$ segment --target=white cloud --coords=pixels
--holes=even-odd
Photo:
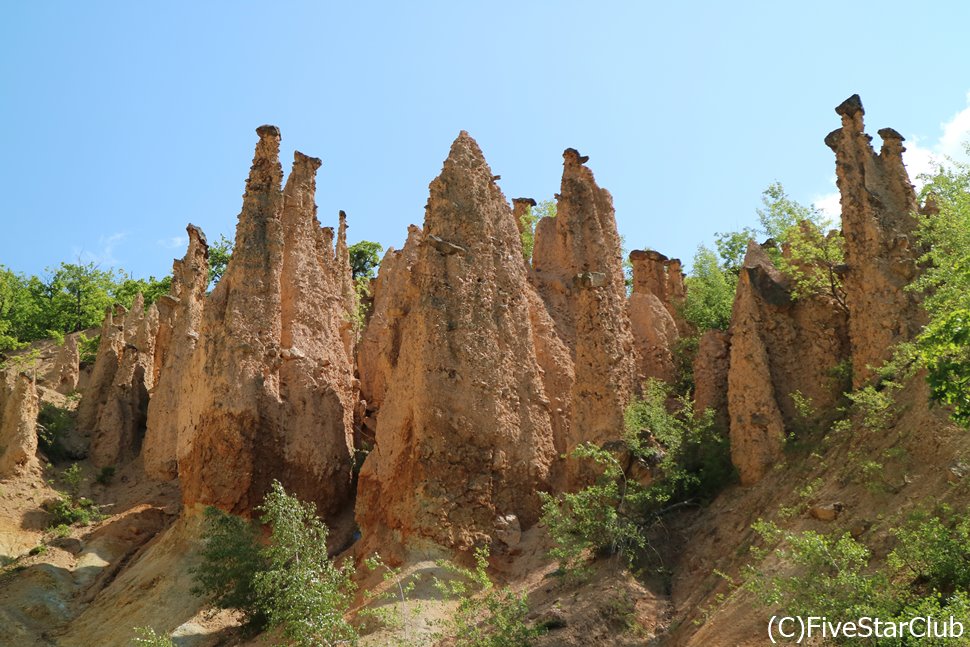
[[[124,232],[117,232],[109,236],[103,236],[99,238],[99,248],[96,252],[77,247],[73,248],[73,252],[79,262],[86,263],[94,263],[103,269],[119,265],[119,261],[114,254],[115,247],[128,235]]]
[[[185,236],[176,236],[168,238],[157,240],[158,245],[167,249],[178,249],[184,247],[188,244],[188,238]]]
[[[815,197],[812,202],[813,206],[834,222],[838,222],[841,216],[840,194],[837,190],[829,193],[823,194]],[[832,182],[834,186],[835,181],[833,178]]]
[[[965,163],[969,160],[965,146],[970,140],[970,91],[966,98],[968,105],[948,120],[940,124],[942,134],[936,142],[924,146],[921,137],[912,137],[905,144],[907,150],[904,154],[904,161],[912,181],[918,188],[923,184],[919,179],[920,174],[933,173],[940,164],[946,164],[948,159]]]

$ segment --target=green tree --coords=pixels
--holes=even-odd
[[[259,529],[255,524],[236,516],[227,514],[211,506],[205,509],[202,545],[199,564],[191,569],[195,582],[192,592],[216,607],[222,609],[235,609],[242,612],[247,623],[258,628],[264,626],[267,619],[255,591],[254,580],[257,573],[266,568],[267,562],[258,545]]]
[[[0,265],[0,352],[17,349],[23,346],[23,322],[33,316],[34,305],[27,289],[26,278]]]
[[[721,267],[737,276],[743,263],[749,241],[758,238],[758,231],[748,226],[738,231],[715,234],[715,244],[718,254],[721,258]]]
[[[95,263],[75,264],[62,262],[52,275],[45,287],[45,295],[49,295],[48,303],[51,309],[48,313],[47,330],[58,330],[65,333],[73,332],[100,325],[104,316],[104,310],[113,303],[112,293],[115,287],[117,278],[113,270],[101,270]]]
[[[369,279],[376,275],[376,269],[380,263],[380,258],[379,254],[384,250],[380,243],[364,240],[349,246],[348,250],[349,252],[352,275],[355,281],[362,277]]]
[[[168,276],[160,280],[151,275],[148,279],[136,279],[127,274],[113,289],[112,294],[116,302],[130,308],[137,294],[142,293],[146,307],[155,302],[162,296],[170,292],[172,277]]]
[[[645,383],[643,399],[636,400],[625,410],[625,429],[622,441],[598,447],[590,443],[581,444],[572,453],[573,458],[595,462],[598,475],[594,483],[576,492],[554,496],[542,494],[542,518],[556,544],[550,552],[564,570],[582,575],[588,554],[593,551],[622,554],[631,561],[647,547],[647,530],[660,520],[670,506],[689,502],[696,503],[708,500],[733,476],[726,439],[714,430],[712,410],[696,414],[691,398],[678,398],[674,413],[667,409],[670,387],[657,379]],[[649,466],[652,478],[647,485],[627,475],[634,465]]]
[[[222,277],[228,265],[231,258],[233,247],[233,241],[229,240],[226,236],[220,235],[219,240],[210,244],[208,248],[208,260],[209,268],[210,290],[217,284]]]
[[[316,514],[313,504],[302,502],[287,494],[279,482],[275,480],[260,509],[262,522],[271,528],[270,543],[261,551],[266,560],[266,567],[258,571],[254,579],[254,590],[267,614],[269,627],[278,627],[286,639],[300,646],[334,645],[348,643],[356,638],[356,630],[343,618],[352,600],[355,586],[351,578],[353,569],[348,563],[338,568],[329,558],[327,552],[328,529]]]
[[[719,264],[717,255],[710,249],[702,245],[698,249],[692,262],[690,274],[685,280],[686,294],[682,309],[684,319],[700,332],[712,329],[726,330],[729,326],[737,282],[737,274]]]
[[[923,294],[923,304],[929,320],[916,340],[918,359],[927,371],[927,379],[934,399],[952,407],[953,418],[965,426],[970,426],[970,164],[953,163],[927,179],[921,196],[924,201],[932,199],[939,212],[919,219],[918,237],[925,252],[921,261],[928,267],[912,287]]]

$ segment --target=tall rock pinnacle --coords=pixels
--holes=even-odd
[[[350,484],[350,423],[355,397],[351,363],[340,340],[339,325],[344,321],[345,309],[338,276],[349,268],[341,268],[330,245],[332,236],[318,226],[314,201],[315,173],[321,162],[297,152],[285,192],[281,190],[282,170],[278,160],[280,133],[274,126],[262,126],[240,213],[233,255],[224,275],[207,300],[199,327],[199,343],[185,378],[195,386],[178,421],[178,467],[185,504],[212,504],[230,512],[248,513],[259,503],[274,478],[302,499],[315,501],[325,515],[343,506]]]
[[[563,173],[556,218],[544,218],[537,223],[533,258],[534,282],[554,322],[558,335],[572,352],[575,366],[575,379],[571,393],[572,411],[567,448],[585,441],[602,442],[622,435],[624,409],[636,387],[636,366],[635,351],[627,309],[621,247],[610,193],[596,184],[593,174],[585,165],[586,158],[573,149],[564,151]]]
[[[376,445],[361,468],[356,515],[365,541],[374,546],[428,542],[450,548],[466,548],[500,534],[499,528],[511,518],[527,527],[538,519],[537,490],[545,484],[554,454],[549,406],[537,362],[529,313],[529,293],[518,232],[510,209],[475,141],[463,131],[453,144],[440,176],[431,183],[423,233],[413,232],[391,271],[406,281],[402,295],[393,297],[395,312],[391,312],[380,290],[375,297],[375,317],[391,317],[378,325],[393,329],[396,341],[391,343],[390,378],[382,381],[383,395],[376,421]]]
[[[157,381],[148,406],[147,429],[142,455],[146,473],[155,479],[170,480],[177,476],[177,451],[179,428],[189,424],[183,419],[196,385],[186,378],[198,342],[200,325],[209,281],[208,246],[203,231],[190,223],[187,228],[189,242],[185,257],[173,262],[173,278],[170,293],[158,300],[161,321],[156,349]]]
[[[917,253],[912,249],[912,237],[915,226],[916,196],[902,160],[903,137],[888,127],[878,131],[884,142],[878,155],[870,145],[871,138],[864,133],[864,110],[858,95],[854,95],[835,108],[842,120],[842,127],[826,136],[825,142],[836,154],[837,184],[841,194],[842,231],[845,238],[847,271],[844,277],[852,352],[854,386],[863,385],[873,377],[872,367],[877,367],[888,358],[894,343],[911,338],[920,325],[921,319],[915,296],[903,288],[915,277]]]

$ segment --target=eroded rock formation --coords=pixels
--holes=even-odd
[[[188,402],[196,386],[186,377],[199,337],[199,325],[202,317],[209,277],[207,241],[203,232],[196,226],[190,224],[187,228],[189,240],[187,252],[183,258],[173,262],[173,277],[169,295],[162,296],[158,301],[160,325],[156,341],[155,366],[156,381],[148,408],[146,433],[142,456],[146,473],[155,479],[170,480],[177,476],[178,429],[187,423],[184,419]]]
[[[199,327],[199,342],[184,379],[192,384],[191,395],[184,404],[186,415],[178,420],[178,468],[185,504],[211,504],[232,512],[249,514],[260,501],[274,478],[302,499],[316,502],[322,514],[332,513],[345,504],[351,483],[352,427],[350,423],[356,397],[351,361],[344,347],[341,330],[351,315],[346,292],[350,271],[345,252],[332,249],[333,231],[319,228],[314,201],[315,173],[321,161],[297,153],[285,191],[281,190],[282,170],[278,159],[280,134],[275,126],[262,126],[240,213],[233,255],[224,275],[207,300]]]
[[[903,137],[890,127],[877,131],[884,142],[878,155],[870,145],[871,137],[864,132],[864,111],[859,95],[854,95],[835,108],[842,119],[842,127],[826,136],[825,142],[836,154],[837,183],[841,194],[842,226],[846,250],[846,270],[844,277],[847,304],[850,312],[849,329],[852,346],[853,381],[856,387],[864,384],[874,376],[871,367],[877,367],[890,356],[894,344],[909,339],[918,330],[922,320],[914,294],[903,289],[916,276],[916,253],[912,247],[916,198],[902,159]]]
[[[145,308],[143,296],[138,294],[130,311],[121,319],[121,349],[116,370],[110,387],[106,392],[99,416],[91,437],[90,458],[95,466],[103,467],[133,458],[140,450],[145,431],[149,400],[149,392],[153,385],[155,340],[158,330],[158,312],[154,305]],[[107,353],[106,360],[113,360],[114,356]]]
[[[370,436],[376,431],[376,420],[373,415],[382,406],[391,376],[401,351],[402,336],[401,325],[409,307],[406,295],[408,285],[415,281],[412,273],[423,238],[423,233],[416,225],[408,227],[408,236],[405,244],[401,250],[390,249],[385,253],[373,285],[373,309],[367,326],[364,330],[358,346],[358,369],[361,383],[360,394],[366,405],[366,415],[362,421]]]
[[[80,375],[80,362],[78,342],[78,333],[73,333],[65,336],[64,343],[58,350],[53,362],[51,371],[52,387],[61,394],[67,394],[72,392],[77,388]]]
[[[555,218],[543,218],[536,224],[533,280],[554,323],[557,336],[570,351],[574,361],[574,380],[571,391],[571,413],[566,446],[570,448],[584,441],[602,442],[617,438],[623,429],[623,412],[636,386],[636,355],[627,308],[621,248],[610,193],[597,185],[591,171],[585,166],[586,158],[573,149],[564,151],[564,168]]]
[[[728,378],[730,363],[730,335],[727,331],[709,330],[701,335],[692,367],[695,387],[694,392],[695,411],[701,412],[709,408],[715,412],[715,421],[719,428],[726,430],[729,426],[728,409]]]
[[[77,408],[77,428],[81,438],[89,440],[96,428],[103,409],[106,403],[117,372],[124,346],[124,321],[127,310],[118,304],[107,308],[101,328],[98,349],[88,382]],[[88,444],[85,440],[83,450],[86,454]]]
[[[36,455],[38,438],[36,426],[39,409],[39,402],[36,388],[32,378],[11,369],[0,372],[0,478],[7,478],[37,462]]]
[[[837,377],[837,366],[849,355],[846,314],[833,299],[824,295],[808,296],[794,300],[787,280],[775,267],[765,249],[750,241],[740,274],[732,315],[728,380],[728,403],[732,460],[738,469],[743,484],[756,483],[780,457],[787,431],[797,432],[800,425],[810,425],[833,410],[845,387]],[[806,408],[797,406],[799,401],[807,403],[813,412],[805,416]]]
[[[358,489],[357,516],[365,544],[383,550],[406,541],[411,549],[427,541],[444,547],[467,548],[481,541],[500,540],[515,518],[523,529],[533,524],[538,516],[537,490],[545,486],[554,454],[550,408],[537,358],[530,314],[530,294],[515,219],[476,142],[463,131],[453,144],[440,176],[431,183],[423,232],[412,230],[403,251],[392,256],[392,266],[382,267],[372,323],[390,341],[388,363],[377,371],[385,375],[366,389],[378,403],[376,445],[361,469]],[[374,365],[367,331],[362,349],[362,367]]]
[[[670,382],[675,379],[676,370],[673,353],[680,335],[679,329],[686,326],[678,311],[685,294],[683,276],[679,259],[671,260],[656,251],[635,250],[629,255],[633,269],[633,283],[628,308],[633,336],[637,349],[637,368],[640,379],[655,378]]]

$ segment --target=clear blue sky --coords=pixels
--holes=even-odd
[[[753,223],[761,191],[776,178],[800,201],[810,202],[833,192],[834,161],[822,138],[840,124],[832,108],[855,91],[862,95],[870,133],[890,125],[929,150],[941,150],[942,124],[970,122],[967,110],[970,4],[938,3],[936,8],[889,2],[451,2],[432,3],[24,2],[6,5],[0,27],[0,110],[6,147],[0,163],[0,264],[31,274],[80,255],[142,275],[168,273],[189,221],[201,226],[211,238],[233,233],[259,124],[272,123],[281,127],[286,171],[294,148],[323,159],[316,196],[322,223],[334,225],[338,208],[349,212],[351,241],[368,239],[399,247],[411,222],[421,224],[428,188],[459,129],[477,138],[507,197],[548,198],[558,189],[563,148],[574,147],[587,154],[598,181],[614,195],[620,229],[630,248],[647,246],[689,260],[698,244],[711,241],[713,233]]]

